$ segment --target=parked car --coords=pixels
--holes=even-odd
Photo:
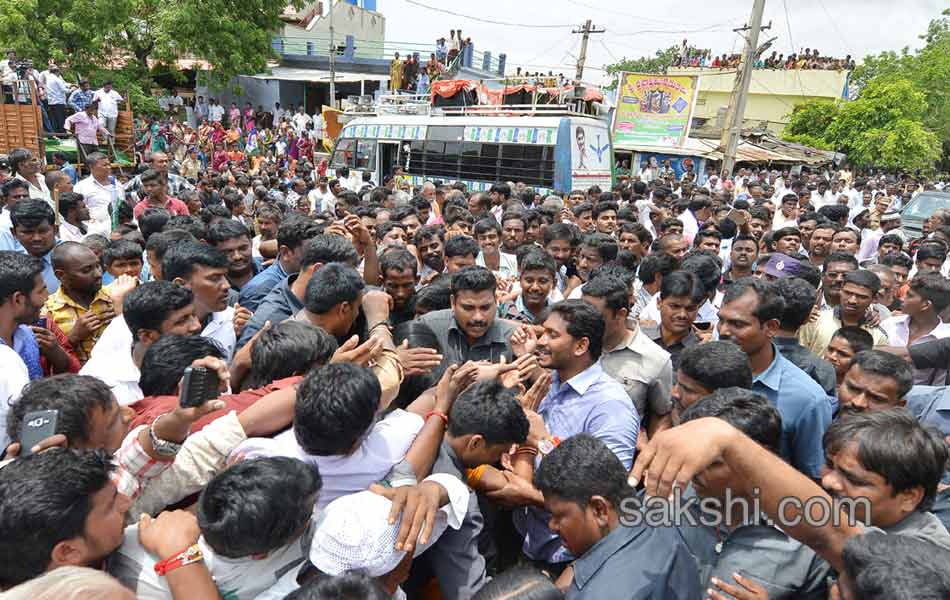
[[[902,229],[909,239],[915,239],[921,237],[923,224],[936,209],[950,209],[950,192],[924,191],[919,194],[906,205],[901,211]]]

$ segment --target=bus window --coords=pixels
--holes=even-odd
[[[330,165],[331,168],[352,167],[356,146],[356,140],[352,139],[340,139],[337,143]]]
[[[355,168],[361,170],[366,170],[375,171],[376,165],[376,140],[372,139],[362,139],[358,141],[357,146]]]
[[[496,144],[482,144],[475,178],[487,181],[499,181],[498,172],[498,168],[500,145]]]
[[[415,175],[424,175],[424,152],[425,142],[421,141],[412,141],[410,144],[409,156],[406,162],[406,171]]]
[[[551,146],[545,146],[542,161],[542,186],[550,188],[554,188],[555,154],[555,147]]]
[[[460,143],[456,142],[426,142],[426,165],[425,172],[427,176],[436,176],[453,180],[458,179]],[[434,150],[430,150],[430,144],[434,144],[442,151]]]

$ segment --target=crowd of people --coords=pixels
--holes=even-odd
[[[850,71],[855,68],[855,63],[850,55],[840,58],[820,55],[818,49],[805,48],[797,53],[792,53],[788,55],[774,51],[768,56],[758,56],[753,64],[753,68],[762,69],[787,70],[843,70]],[[695,67],[729,69],[738,68],[742,59],[742,55],[738,53],[714,55],[711,50],[694,47],[689,45],[685,38],[673,57],[670,66],[675,67]]]
[[[520,182],[496,182],[486,194],[440,180],[413,186],[401,170],[382,181],[344,169],[325,174],[301,156],[292,168],[273,161],[190,163],[171,148],[151,151],[135,176],[113,175],[106,155],[89,152],[83,178],[60,156],[50,170],[28,150],[16,149],[0,174],[0,416],[0,585],[4,598],[292,599],[393,598],[639,598],[824,599],[833,587],[845,600],[950,597],[950,491],[947,474],[950,347],[949,210],[934,211],[917,240],[904,235],[895,208],[919,192],[946,182],[803,170],[740,169],[732,178],[639,170],[608,190],[592,187],[544,197]],[[850,499],[856,521],[817,519],[815,506],[837,513]],[[228,127],[257,128],[259,116],[237,112]],[[730,500],[757,502],[743,517]]]

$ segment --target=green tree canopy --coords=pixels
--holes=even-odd
[[[809,101],[796,106],[783,133],[785,139],[846,153],[854,163],[904,169],[928,169],[950,149],[950,60],[950,9],[939,18],[932,20],[926,34],[921,37],[926,45],[916,53],[905,47],[900,53],[889,51],[865,58],[852,74],[852,82],[858,86],[859,94],[855,101],[839,103],[826,100]]]
[[[41,65],[52,59],[62,66],[72,81],[78,76],[97,79],[112,78],[120,89],[129,89],[133,96],[149,92],[155,65],[174,65],[177,58],[190,57],[207,61],[212,68],[211,77],[220,85],[238,74],[264,71],[272,55],[270,37],[281,25],[280,16],[287,4],[287,0],[207,0],[178,2],[159,0],[0,0],[0,38],[3,46],[16,49],[19,55]],[[165,67],[165,71],[176,72],[175,67]],[[294,0],[290,3],[299,6],[302,0]]]
[[[664,74],[672,62],[674,57],[678,52],[678,46],[672,46],[663,50],[657,50],[654,56],[649,56],[632,59],[624,58],[616,63],[607,65],[605,68],[609,76],[614,77],[608,89],[613,89],[616,85],[616,75],[621,72],[649,73]]]

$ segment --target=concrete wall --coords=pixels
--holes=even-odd
[[[385,39],[385,18],[381,13],[344,2],[332,2],[334,37],[342,47],[346,36],[351,36],[357,41],[356,55],[364,58],[383,58],[383,43]],[[321,54],[326,54],[330,34],[329,25],[329,11],[325,8],[309,31],[300,26],[285,23],[281,33],[283,37],[300,38],[310,38],[318,40],[317,51]],[[318,6],[319,2],[312,2],[296,14],[305,15]]]
[[[780,133],[795,105],[812,99],[841,99],[846,87],[849,73],[845,71],[821,70],[781,70],[755,69],[753,73],[745,115],[745,124],[765,122],[770,130]],[[668,75],[700,75],[700,88],[693,118],[710,119],[710,125],[714,125],[718,114],[728,108],[737,73],[716,69],[670,69]]]

